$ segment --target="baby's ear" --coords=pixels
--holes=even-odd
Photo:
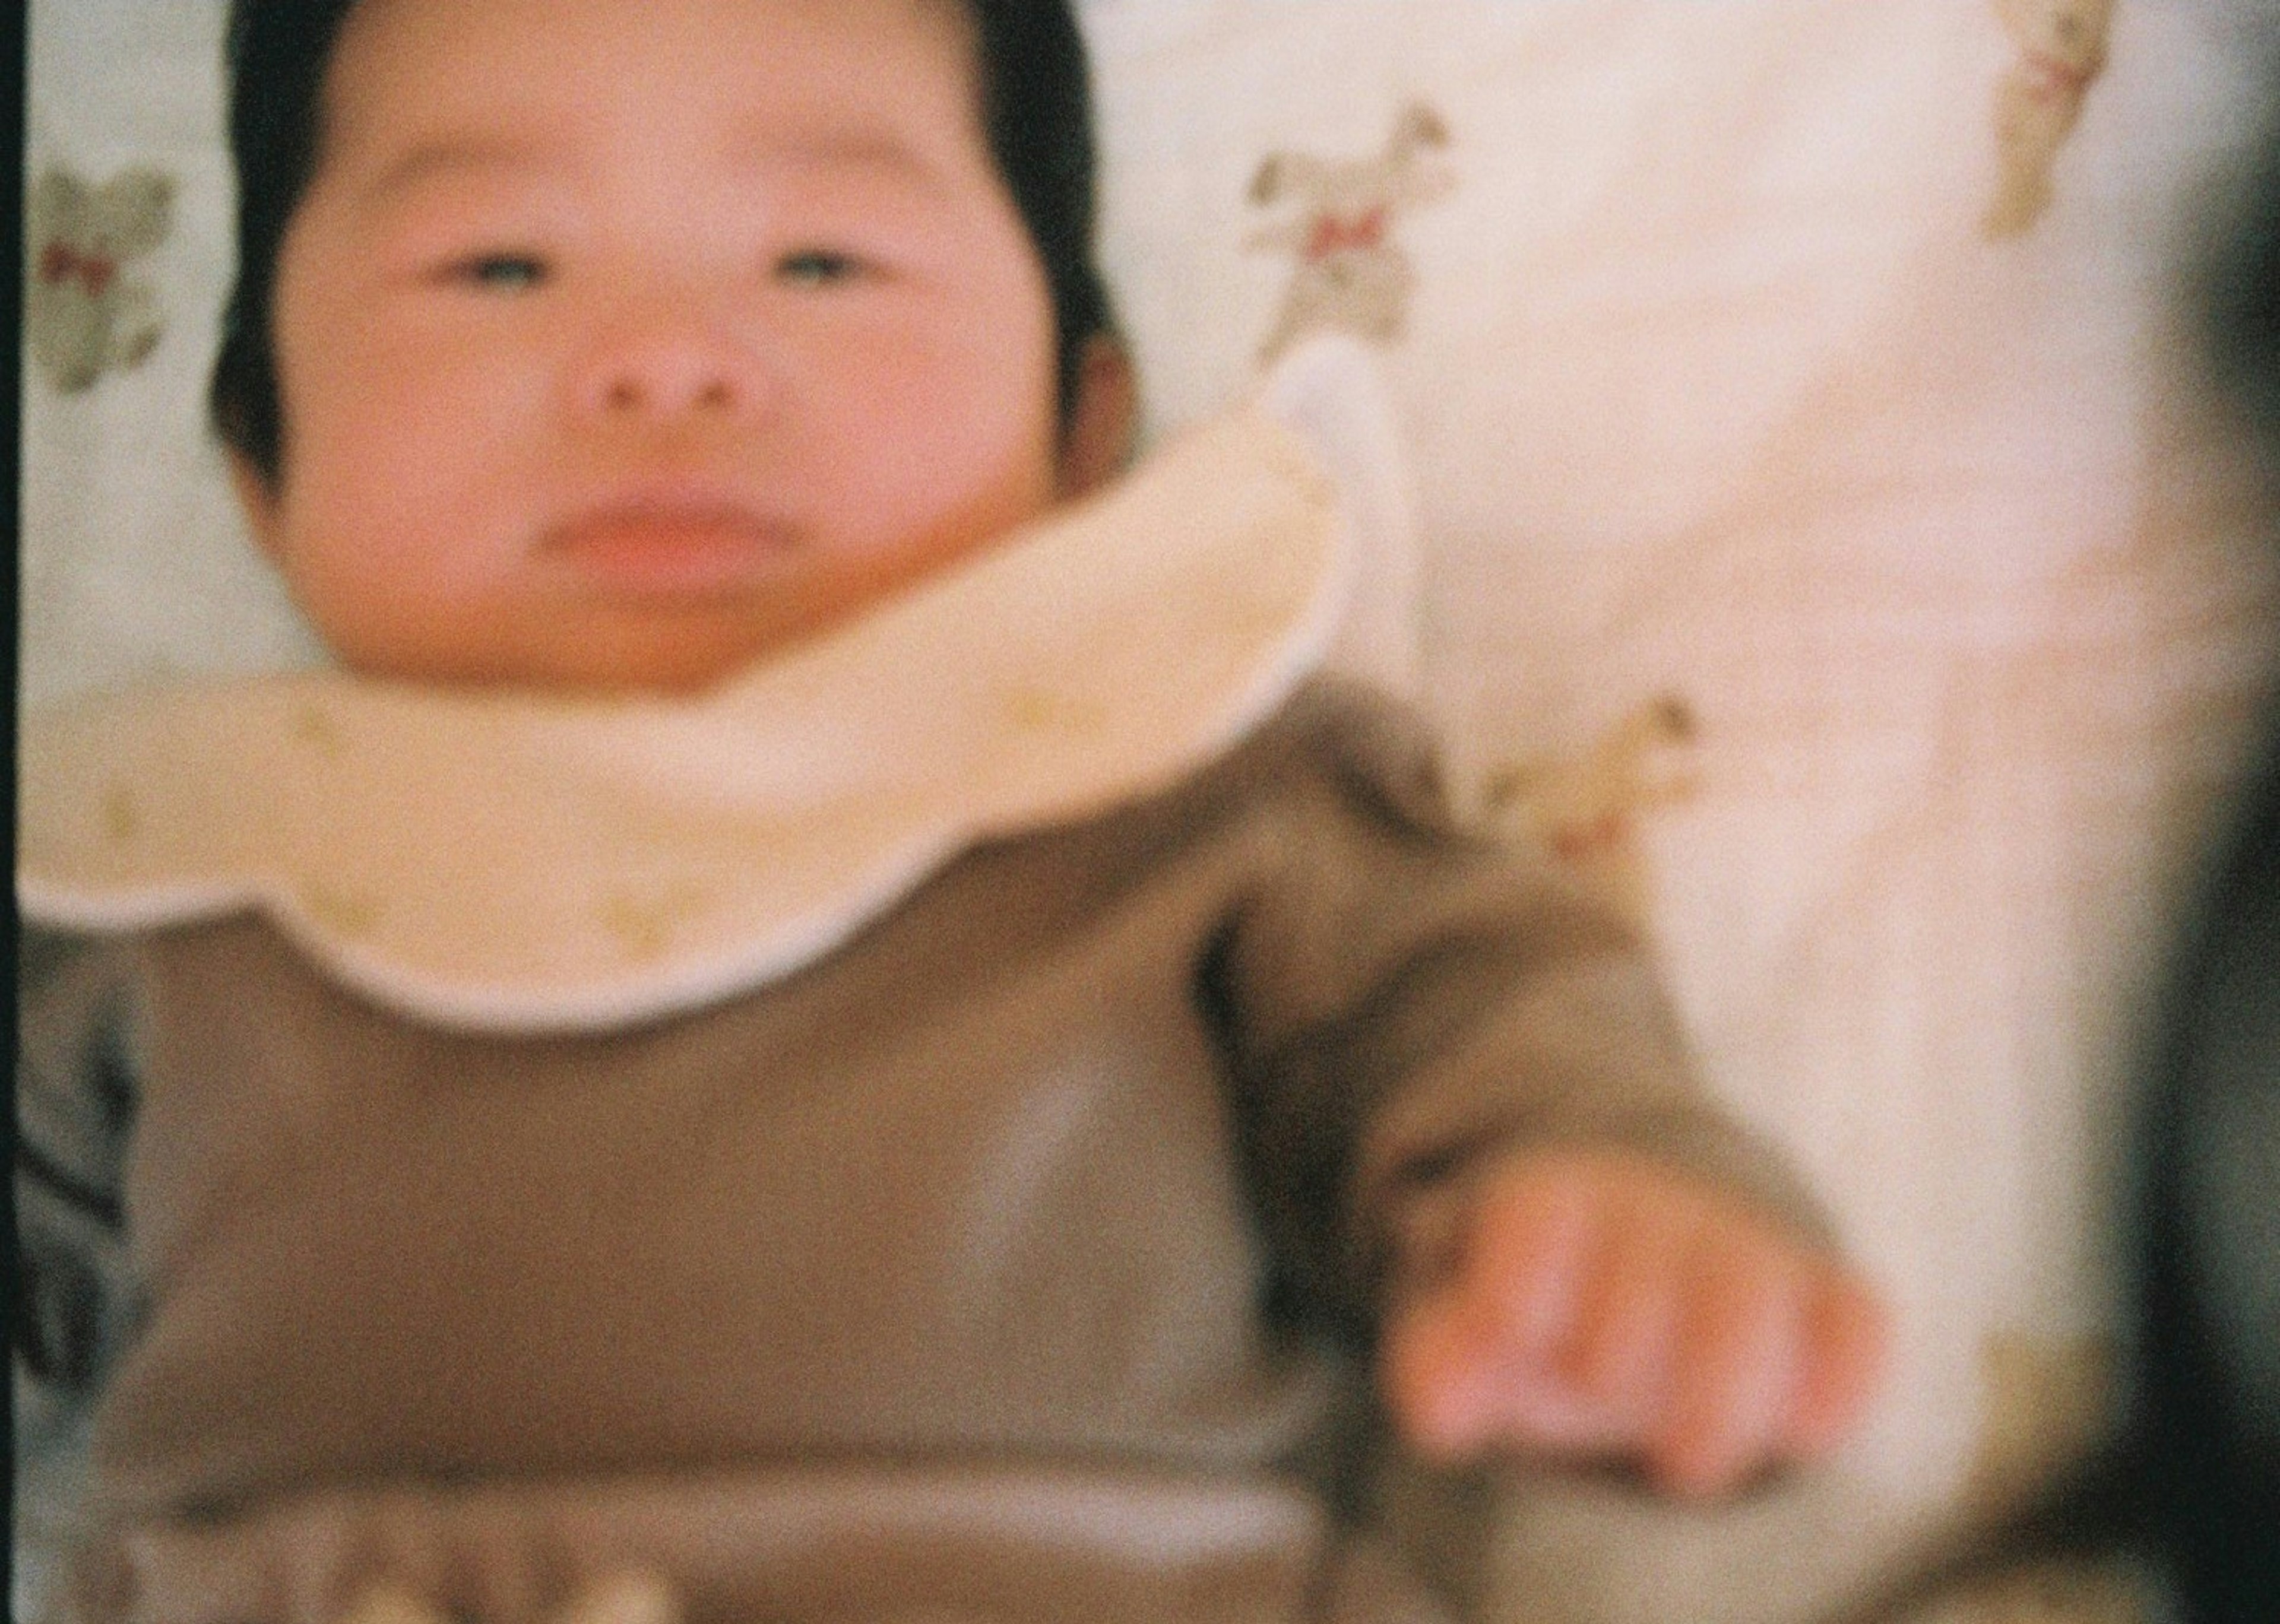
[[[263,472],[248,456],[233,449],[227,455],[232,483],[250,531],[259,550],[274,562],[280,559],[282,547],[277,484],[273,477]]]
[[[1101,334],[1086,341],[1079,358],[1075,393],[1063,430],[1059,458],[1059,495],[1064,499],[1083,496],[1115,477],[1127,466],[1137,421],[1137,382],[1130,356],[1121,340]]]

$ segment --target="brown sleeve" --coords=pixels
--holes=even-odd
[[[126,1144],[136,1103],[135,1069],[129,1051],[131,951],[119,944],[58,935],[27,927],[19,938],[16,1090],[18,1133],[13,1160],[19,1310],[11,1341],[19,1379],[38,1394],[85,1395],[99,1383],[132,1293],[125,1248],[121,1189]]]
[[[1366,1337],[1395,1273],[1429,1269],[1452,1239],[1467,1185],[1500,1155],[1563,1142],[1638,1148],[1748,1194],[1814,1234],[1826,1234],[1814,1205],[1777,1155],[1711,1104],[1696,1081],[1678,1024],[1635,931],[1527,844],[1464,835],[1448,812],[1423,728],[1395,704],[1325,686],[1306,693],[1265,744],[1257,768],[1275,784],[1277,858],[1227,933],[1205,982],[1234,1063],[1238,1131],[1271,1242],[1301,1301]]]
[[[19,1572],[35,1590],[73,1539],[85,1492],[88,1426],[93,1407],[133,1328],[141,1298],[129,1254],[120,1195],[125,1151],[136,1102],[129,1035],[132,955],[118,946],[64,938],[26,926],[19,934],[16,1081],[17,1135],[13,1159],[16,1306],[11,1329],[14,1415],[15,1548]]]

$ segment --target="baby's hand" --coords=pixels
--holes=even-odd
[[[1724,1491],[1773,1464],[1814,1459],[1834,1446],[1860,1416],[1881,1374],[1888,1332],[1883,1308],[1839,1261],[1739,1199],[1642,1154],[1564,1149],[1524,1156],[1490,1176],[1477,1195],[1454,1266],[1399,1308],[1387,1328],[1381,1374],[1397,1423],[1416,1448],[1447,1460],[1499,1447],[1639,1459],[1666,1489],[1696,1496]]]

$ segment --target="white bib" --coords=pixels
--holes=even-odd
[[[1344,616],[1358,547],[1325,465],[1344,465],[1364,513],[1396,486],[1367,382],[1349,358],[1319,351],[1306,368],[1280,374],[1263,402],[1181,435],[1128,479],[850,622],[692,698],[580,698],[505,690],[450,691],[319,672],[193,685],[66,706],[27,720],[20,748],[18,892],[27,920],[83,929],[134,931],[258,908],[343,981],[407,1014],[453,1027],[505,1032],[607,1029],[698,1006],[788,974],[827,952],[974,841],[1079,819],[1175,784],[1258,727],[1327,656]]]

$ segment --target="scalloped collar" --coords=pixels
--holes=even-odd
[[[574,699],[524,693],[443,691],[318,672],[178,687],[56,709],[27,720],[20,748],[18,892],[27,919],[83,929],[137,931],[258,909],[337,978],[396,1010],[436,1024],[499,1033],[606,1029],[689,1010],[769,982],[818,959],[976,840],[1076,820],[1175,783],[1264,721],[1325,656],[1342,611],[1352,550],[1331,482],[1300,435],[1261,404],[1184,433],[1104,496],[1047,517],[1002,546],[695,699]]]

